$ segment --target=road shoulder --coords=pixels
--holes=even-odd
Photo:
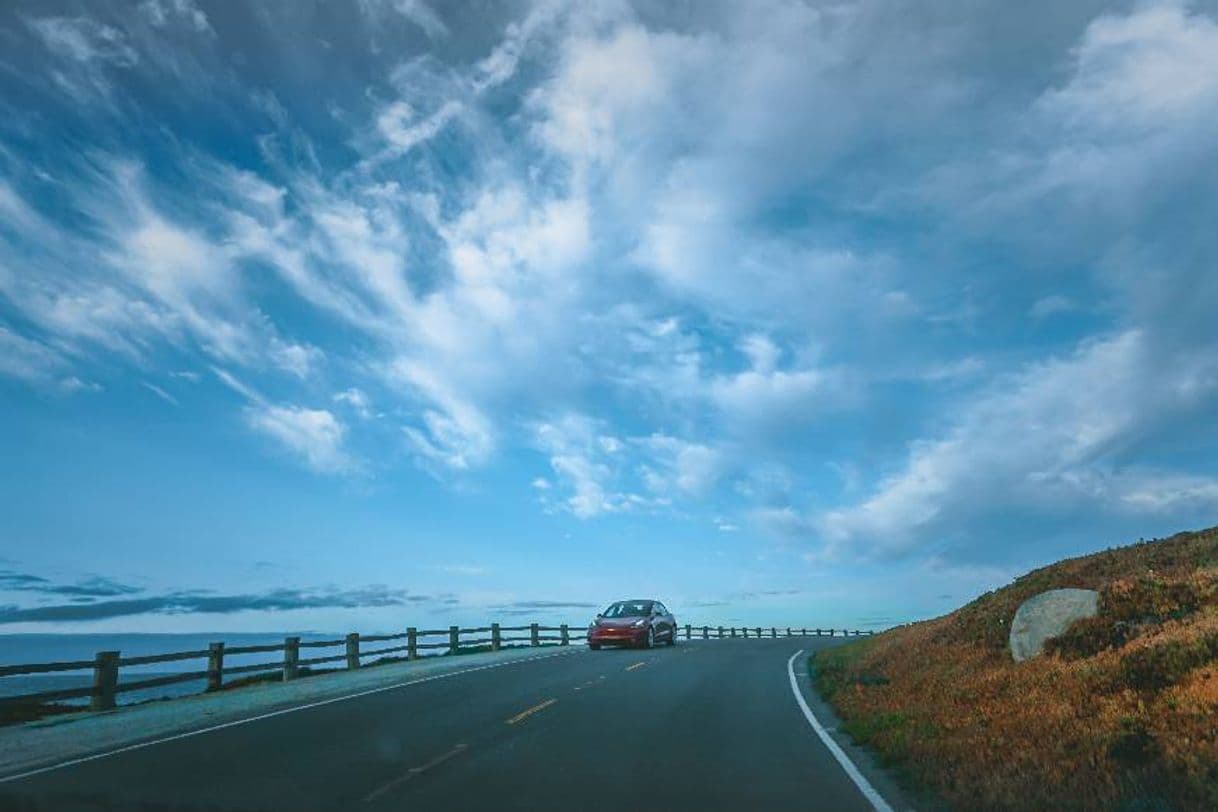
[[[875,757],[868,749],[854,743],[850,736],[841,731],[841,722],[829,704],[822,699],[812,686],[809,671],[808,659],[814,651],[804,651],[794,660],[793,669],[800,694],[820,724],[858,771],[896,812],[909,812],[915,810],[926,812],[937,809],[920,798],[916,798],[890,772],[879,765]]]

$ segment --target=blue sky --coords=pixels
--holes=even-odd
[[[139,3],[7,3],[0,16],[0,629],[7,631],[368,630],[507,617],[579,620],[612,598],[657,595],[687,621],[880,626],[940,614],[1034,566],[1072,554],[1213,523],[1218,510],[1218,8],[1212,3],[989,3],[797,2],[642,4],[351,2],[241,4],[153,0]]]

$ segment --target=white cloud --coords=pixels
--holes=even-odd
[[[1135,474],[1135,475],[1121,478],[1117,489],[1118,497],[1127,507],[1136,512],[1154,512],[1170,514],[1176,511],[1200,508],[1210,512],[1218,507],[1218,479],[1190,476],[1153,474]]]
[[[205,13],[191,0],[145,0],[139,6],[140,10],[154,27],[162,28],[175,22],[180,21],[199,33],[211,32],[211,26]]]
[[[375,23],[379,23],[381,15],[388,10],[400,15],[418,27],[430,38],[437,39],[447,36],[449,32],[447,27],[432,7],[423,0],[360,0],[360,5],[365,13],[372,13]]]
[[[251,387],[245,384],[228,371],[218,367],[212,367],[212,370],[219,380],[232,390],[251,402],[257,404],[265,404],[265,400],[260,393]]]
[[[1196,406],[1218,390],[1218,360],[1204,352],[1177,358],[1172,367],[1159,366],[1146,334],[1134,331],[1082,344],[1072,356],[1030,366],[965,406],[944,436],[913,442],[905,467],[882,482],[873,494],[860,503],[821,513],[813,525],[832,551],[857,553],[906,552],[932,540],[972,532],[989,515],[1014,508],[1033,511],[1032,516],[1077,504],[1079,498],[1101,504],[1119,502],[1130,508],[1154,505],[1153,489],[1097,487],[1109,458],[1180,410]],[[1205,494],[1193,484],[1167,491]]]
[[[374,415],[369,398],[363,391],[358,388],[353,387],[337,393],[332,397],[335,402],[345,404],[362,419],[366,420],[371,419]]]
[[[38,341],[23,336],[0,325],[0,375],[6,375],[33,385],[50,390],[56,390],[68,394],[85,389],[97,389],[96,384],[89,384],[67,373],[71,366],[61,353]]]
[[[1182,2],[1148,3],[1126,15],[1107,13],[1090,24],[1074,53],[1074,72],[1067,84],[1044,95],[1039,102],[1041,109],[1075,137],[1138,139],[1148,133],[1175,130],[1200,116],[1213,120],[1215,100],[1218,96],[1218,23],[1203,13],[1190,14]]]
[[[292,405],[277,405],[261,403],[251,405],[245,410],[246,419],[250,427],[275,440],[315,472],[326,474],[348,474],[358,471],[358,464],[344,449],[345,426],[328,411]]]
[[[559,0],[541,0],[532,3],[523,21],[510,23],[501,42],[483,59],[475,67],[473,83],[475,91],[480,93],[488,89],[504,84],[516,74],[520,61],[530,44],[556,20],[565,5]]]
[[[708,399],[722,414],[729,427],[742,432],[763,432],[786,431],[808,422],[841,402],[845,390],[839,375],[807,365],[801,368],[778,369],[781,352],[770,338],[756,334],[745,337],[739,349],[749,359],[750,367],[740,372],[714,375],[705,384]]]
[[[324,354],[316,347],[297,343],[274,336],[271,339],[267,354],[268,359],[274,366],[299,378],[304,379],[312,375],[316,368],[324,359]]]
[[[141,385],[162,400],[176,407],[181,405],[178,399],[161,387],[147,381],[142,381]]]
[[[383,160],[390,156],[399,157],[417,146],[433,139],[455,118],[462,112],[461,103],[451,101],[445,103],[438,109],[421,120],[418,120],[414,108],[404,101],[398,100],[388,105],[379,115],[376,122],[377,130],[389,146],[390,151],[378,159]]]
[[[612,471],[608,465],[594,461],[587,456],[577,453],[562,453],[551,456],[550,462],[555,474],[569,484],[571,491],[566,500],[566,506],[577,518],[588,518],[625,509],[629,503],[621,495],[607,491],[606,484],[612,477]]]
[[[30,20],[28,24],[41,39],[47,48],[65,58],[82,64],[107,63],[122,67],[133,67],[139,60],[137,53],[128,43],[126,36],[117,29],[83,16],[74,18],[62,17],[49,17]]]
[[[667,508],[682,499],[694,499],[706,496],[724,474],[727,462],[720,450],[659,432],[645,437],[620,439],[603,433],[602,422],[582,414],[571,412],[531,426],[537,448],[547,454],[555,482],[539,477],[532,482],[544,506],[565,509],[580,518],[637,510],[655,510]],[[551,493],[557,487],[564,493],[560,498]]]
[[[436,369],[411,360],[402,360],[395,364],[390,373],[393,379],[406,385],[437,408],[424,408],[421,415],[422,427],[412,426],[404,429],[407,438],[414,450],[426,460],[460,471],[479,466],[489,459],[496,445],[493,427],[485,415],[471,403],[454,392]]]
[[[536,443],[549,457],[549,463],[557,480],[565,485],[566,494],[561,505],[579,518],[589,518],[626,509],[630,503],[628,496],[612,491],[616,473],[606,460],[607,454],[597,441],[599,434],[597,423],[583,415],[571,413],[533,427]],[[553,504],[546,493],[551,489],[548,480],[546,486],[537,490],[544,495],[543,504]]]
[[[643,467],[643,479],[649,489],[658,496],[670,499],[678,497],[700,497],[706,495],[717,482],[724,471],[725,463],[724,455],[718,450],[703,444],[684,440],[663,434],[654,434],[638,442],[651,458]]]

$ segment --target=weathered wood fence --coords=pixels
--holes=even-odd
[[[358,670],[366,657],[417,660],[428,652],[451,655],[481,651],[497,651],[505,647],[554,645],[563,646],[586,639],[586,630],[573,630],[572,625],[544,626],[537,623],[507,627],[494,622],[488,626],[471,628],[421,629],[410,627],[404,633],[376,635],[349,634],[340,639],[303,641],[297,636],[287,636],[282,643],[228,647],[223,641],[210,643],[207,649],[141,656],[123,657],[119,651],[99,651],[93,660],[0,666],[0,677],[92,670],[92,685],[3,697],[0,703],[36,703],[88,698],[91,710],[108,710],[116,707],[118,694],[193,681],[206,681],[206,691],[220,691],[226,679],[242,675],[279,673],[283,682],[301,677],[301,669],[317,665],[339,664],[334,670]],[[684,639],[703,639],[862,636],[873,632],[813,628],[733,627],[685,624]],[[185,661],[206,661],[205,669],[119,682],[120,668]],[[268,662],[226,667],[225,657],[282,652],[282,658]],[[301,657],[302,649],[308,654],[312,649],[341,649],[340,653]]]

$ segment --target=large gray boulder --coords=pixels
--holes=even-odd
[[[1040,654],[1047,639],[1060,635],[1076,620],[1095,616],[1098,612],[1099,592],[1085,589],[1056,589],[1041,593],[1025,601],[1018,609],[1012,622],[1009,639],[1010,650],[1015,661],[1020,662]]]

